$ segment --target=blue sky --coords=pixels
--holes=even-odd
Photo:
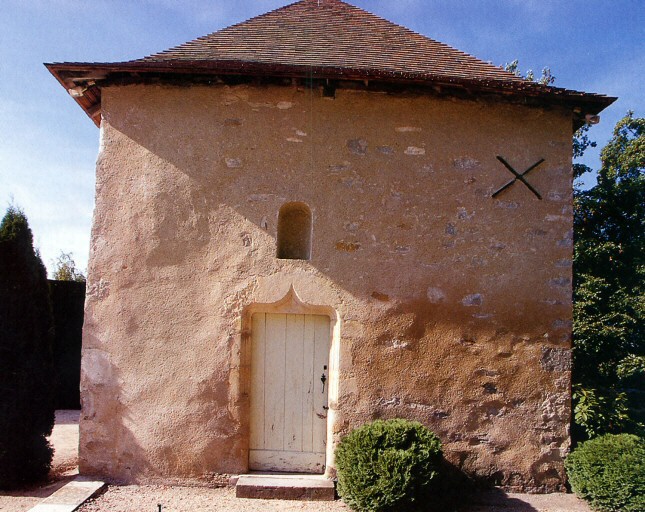
[[[79,61],[109,62],[136,58],[168,48],[291,2],[277,0],[12,0],[2,0],[0,15],[0,214],[12,202],[25,210],[45,264],[49,267],[61,251],[72,252],[79,267],[86,268],[94,197],[94,169],[99,131],[44,67],[42,62]],[[590,132],[601,147],[610,137],[613,126],[629,109],[639,116],[645,116],[645,0],[353,0],[353,4],[499,66],[518,58],[522,72],[551,67],[557,86],[618,96],[619,100],[601,114],[602,122]],[[597,150],[586,157],[586,163],[597,169],[599,165]]]

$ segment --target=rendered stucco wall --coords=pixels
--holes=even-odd
[[[511,105],[339,90],[334,100],[296,87],[211,86],[179,87],[140,85],[102,89],[103,116],[88,284],[82,370],[81,472],[127,482],[196,478],[247,471],[249,398],[248,313],[256,305],[278,302],[293,288],[301,301],[335,312],[329,429],[334,442],[350,429],[374,418],[406,417],[422,421],[441,437],[448,459],[461,469],[515,489],[552,490],[563,486],[562,458],[569,446],[572,216],[571,197],[571,121],[567,113]],[[277,215],[281,205],[292,200],[307,203],[313,214],[312,259],[308,261],[276,260]],[[494,200],[490,194],[514,177],[496,158],[500,154],[520,173],[542,157],[546,161],[525,177],[544,197],[540,200],[519,180]]]

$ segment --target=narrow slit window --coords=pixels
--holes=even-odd
[[[277,258],[286,259],[309,260],[311,256],[312,226],[312,218],[311,211],[305,203],[297,202],[283,204],[279,212],[277,243]]]

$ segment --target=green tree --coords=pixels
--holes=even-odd
[[[46,270],[33,246],[33,238],[25,215],[18,208],[10,207],[0,225],[0,488],[14,488],[40,479],[46,476],[49,470],[53,451],[46,438],[51,432],[54,422],[52,344],[52,319]]]
[[[574,411],[578,437],[593,437],[604,433],[632,432],[643,433],[645,418],[645,345],[644,341],[645,317],[645,119],[628,114],[616,124],[611,140],[601,152],[601,167],[597,175],[597,185],[587,190],[576,188],[574,203],[575,248],[574,253]],[[573,148],[578,157],[590,143],[584,131]],[[582,165],[574,168],[577,178],[590,170]]]
[[[55,269],[53,273],[53,280],[84,282],[86,279],[84,274],[76,267],[76,263],[72,257],[72,253],[66,253],[62,251],[55,262]]]

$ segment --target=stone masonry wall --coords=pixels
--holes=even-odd
[[[244,472],[248,469],[249,366],[245,307],[282,300],[292,286],[303,302],[334,309],[338,322],[332,353],[333,391],[330,403],[328,465],[333,468],[333,445],[348,430],[374,418],[407,417],[424,422],[442,438],[447,458],[461,470],[515,489],[545,491],[563,488],[562,458],[569,448],[572,225],[571,120],[566,112],[502,104],[338,89],[335,100],[298,87],[209,86],[178,87],[141,85],[103,88],[103,114],[85,320],[82,373],[81,472],[127,482],[203,478],[210,474]],[[314,215],[311,261],[276,259],[277,215],[282,204],[292,201],[306,202]],[[519,180],[493,200],[492,193],[513,178],[496,156],[500,155],[520,173],[543,157],[545,161],[525,177],[543,197],[541,201]]]

